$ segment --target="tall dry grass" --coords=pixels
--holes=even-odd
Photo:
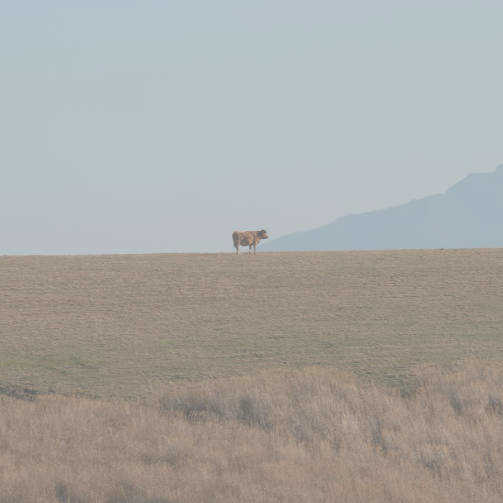
[[[142,403],[98,401],[82,398],[55,396],[36,396],[5,390],[0,401],[0,502],[133,502],[137,503],[198,502],[502,502],[503,491],[503,368],[478,362],[446,374],[437,368],[423,368],[417,375],[418,388],[407,393],[377,386],[328,369],[310,369],[303,371],[272,371],[252,377],[224,379],[175,386]]]

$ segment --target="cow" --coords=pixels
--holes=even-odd
[[[256,254],[256,247],[259,242],[263,239],[267,239],[268,237],[266,230],[261,230],[257,231],[234,231],[232,235],[234,247],[236,248],[236,254],[238,255],[240,246],[249,246],[249,254],[251,254],[251,250],[253,246],[254,254]]]

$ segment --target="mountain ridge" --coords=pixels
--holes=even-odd
[[[362,250],[436,248],[458,248],[499,247],[503,245],[503,163],[491,172],[470,174],[450,187],[443,193],[434,194],[399,205],[362,213],[342,216],[332,222],[314,229],[297,232],[283,236],[264,244],[263,251]]]

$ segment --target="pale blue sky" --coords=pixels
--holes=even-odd
[[[315,1],[84,1],[36,1],[0,2],[1,166],[0,204],[1,252],[232,251],[231,230],[266,227],[273,237],[325,224],[342,215],[381,208],[443,191],[470,172],[490,171],[503,161],[502,135],[503,95],[503,3],[499,1]]]

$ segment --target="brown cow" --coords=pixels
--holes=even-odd
[[[236,254],[239,254],[239,246],[249,246],[249,254],[251,254],[251,250],[252,246],[256,255],[256,247],[262,239],[267,239],[268,237],[266,230],[262,230],[258,231],[234,231],[232,235],[234,247],[236,248]]]

